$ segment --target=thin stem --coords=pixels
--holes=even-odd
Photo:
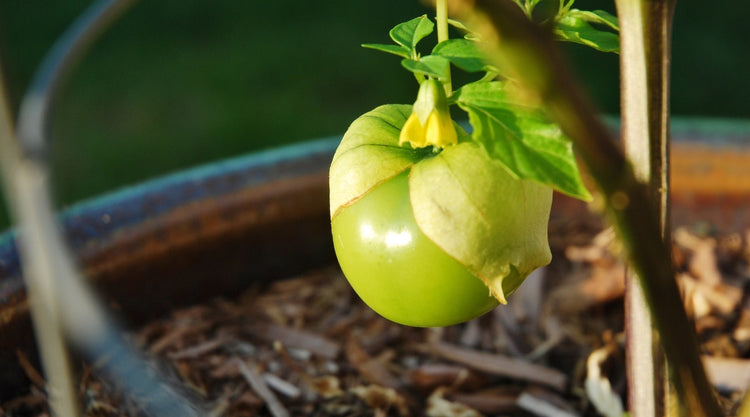
[[[39,178],[22,163],[21,151],[15,140],[10,117],[10,111],[7,103],[4,85],[0,83],[0,165],[4,170],[5,188],[12,214],[25,226],[20,244],[20,252],[24,266],[24,274],[29,300],[31,314],[47,385],[49,408],[55,417],[74,417],[80,415],[76,398],[76,385],[73,381],[73,376],[68,350],[59,316],[58,300],[52,295],[56,293],[54,275],[49,262],[34,262],[47,253],[40,253],[33,244],[44,231],[31,217],[36,208],[31,190],[35,188]]]
[[[445,41],[449,39],[449,34],[447,12],[447,0],[436,0],[436,15],[437,27],[438,43]],[[447,97],[450,97],[452,93],[452,86],[450,65],[448,65],[446,81],[443,83]]]
[[[660,232],[660,217],[649,188],[637,179],[630,165],[608,130],[598,118],[596,112],[563,62],[548,33],[529,21],[518,7],[508,0],[473,0],[474,7],[468,0],[453,0],[459,14],[487,38],[497,40],[487,54],[495,64],[501,65],[530,92],[540,97],[547,111],[573,141],[576,152],[588,169],[607,205],[607,213],[630,259],[630,264],[638,274],[654,325],[664,349],[671,375],[681,402],[690,410],[692,416],[721,416],[720,412],[700,359],[694,327],[687,317],[675,279],[675,272],[671,259],[671,253]]]

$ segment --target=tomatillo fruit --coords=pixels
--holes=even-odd
[[[347,131],[334,156],[330,170],[330,210],[334,248],[344,274],[362,300],[384,317],[402,324],[424,327],[453,325],[481,315],[506,299],[534,269],[550,262],[551,255],[547,238],[547,228],[552,198],[551,188],[512,176],[501,163],[491,158],[480,144],[471,140],[466,132],[455,124],[457,140],[440,150],[431,146],[422,148],[399,142],[399,135],[412,112],[412,105],[387,105],[376,108],[355,120]]]
[[[450,257],[422,233],[415,221],[409,196],[407,171],[382,184],[334,218],[332,224],[334,246],[341,268],[355,291],[366,304],[386,318],[402,324],[422,327],[441,326],[459,323],[471,319],[489,311],[497,305],[498,301],[490,295],[488,288],[462,265]]]

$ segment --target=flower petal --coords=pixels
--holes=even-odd
[[[424,128],[420,122],[416,113],[412,113],[403,126],[399,136],[399,146],[407,142],[411,144],[412,148],[426,147],[425,141],[426,137],[426,133]]]

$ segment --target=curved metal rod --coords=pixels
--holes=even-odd
[[[17,143],[11,140],[10,123],[0,123],[4,129],[0,133],[4,174],[13,212],[21,227],[20,248],[35,330],[48,380],[50,404],[54,415],[64,417],[77,415],[74,391],[68,367],[59,363],[66,362],[63,335],[91,359],[107,358],[103,365],[104,373],[148,413],[156,416],[199,417],[198,407],[181,395],[131,347],[122,339],[119,327],[86,284],[58,229],[52,207],[46,159],[48,128],[54,99],[64,78],[87,47],[133,0],[100,0],[91,5],[58,40],[45,58],[34,78],[30,90],[22,101],[17,127]],[[8,118],[7,106],[3,105],[4,118]]]
[[[54,101],[66,77],[87,49],[109,25],[114,22],[135,0],[100,0],[95,2],[82,13],[57,40],[45,56],[34,75],[30,85],[21,102],[17,123],[16,132],[24,157],[33,158],[46,155],[48,133]]]

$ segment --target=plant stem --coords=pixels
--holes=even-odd
[[[649,187],[638,180],[630,165],[608,130],[597,117],[594,109],[563,62],[548,33],[529,21],[518,7],[508,0],[474,0],[475,10],[467,0],[455,0],[456,11],[487,38],[496,40],[492,48],[487,51],[489,58],[541,99],[548,113],[573,140],[576,152],[588,169],[607,205],[607,213],[629,256],[630,264],[638,274],[654,325],[657,330],[667,358],[667,363],[680,400],[693,416],[721,416],[701,362],[693,325],[687,318],[677,285],[669,248],[662,237],[660,225],[662,221]]]
[[[438,43],[445,41],[449,39],[449,35],[447,17],[447,0],[436,0],[436,15],[437,27]],[[447,97],[450,97],[452,93],[452,85],[450,65],[448,65],[446,81],[443,83]]]
[[[652,200],[656,202],[661,236],[666,246],[670,244],[668,187],[669,125],[669,65],[671,24],[675,0],[644,2],[646,1],[616,0],[619,21],[621,46],[622,136],[626,154],[633,165],[636,178],[648,185]],[[669,405],[668,395],[670,391],[662,351],[651,328],[651,317],[637,276],[630,272],[626,276],[625,311],[629,405],[633,417],[672,415]]]
[[[43,226],[31,219],[38,208],[32,192],[37,187],[39,176],[32,166],[23,163],[22,153],[15,140],[4,85],[0,81],[0,162],[0,167],[4,169],[2,176],[5,180],[5,189],[11,211],[14,217],[25,225],[19,247],[23,265],[31,315],[45,377],[50,411],[54,417],[72,417],[80,415],[69,354],[62,326],[59,320],[59,300],[53,296],[57,291],[53,270],[47,253],[34,245],[35,240],[44,233]],[[34,262],[43,257],[46,262]]]

